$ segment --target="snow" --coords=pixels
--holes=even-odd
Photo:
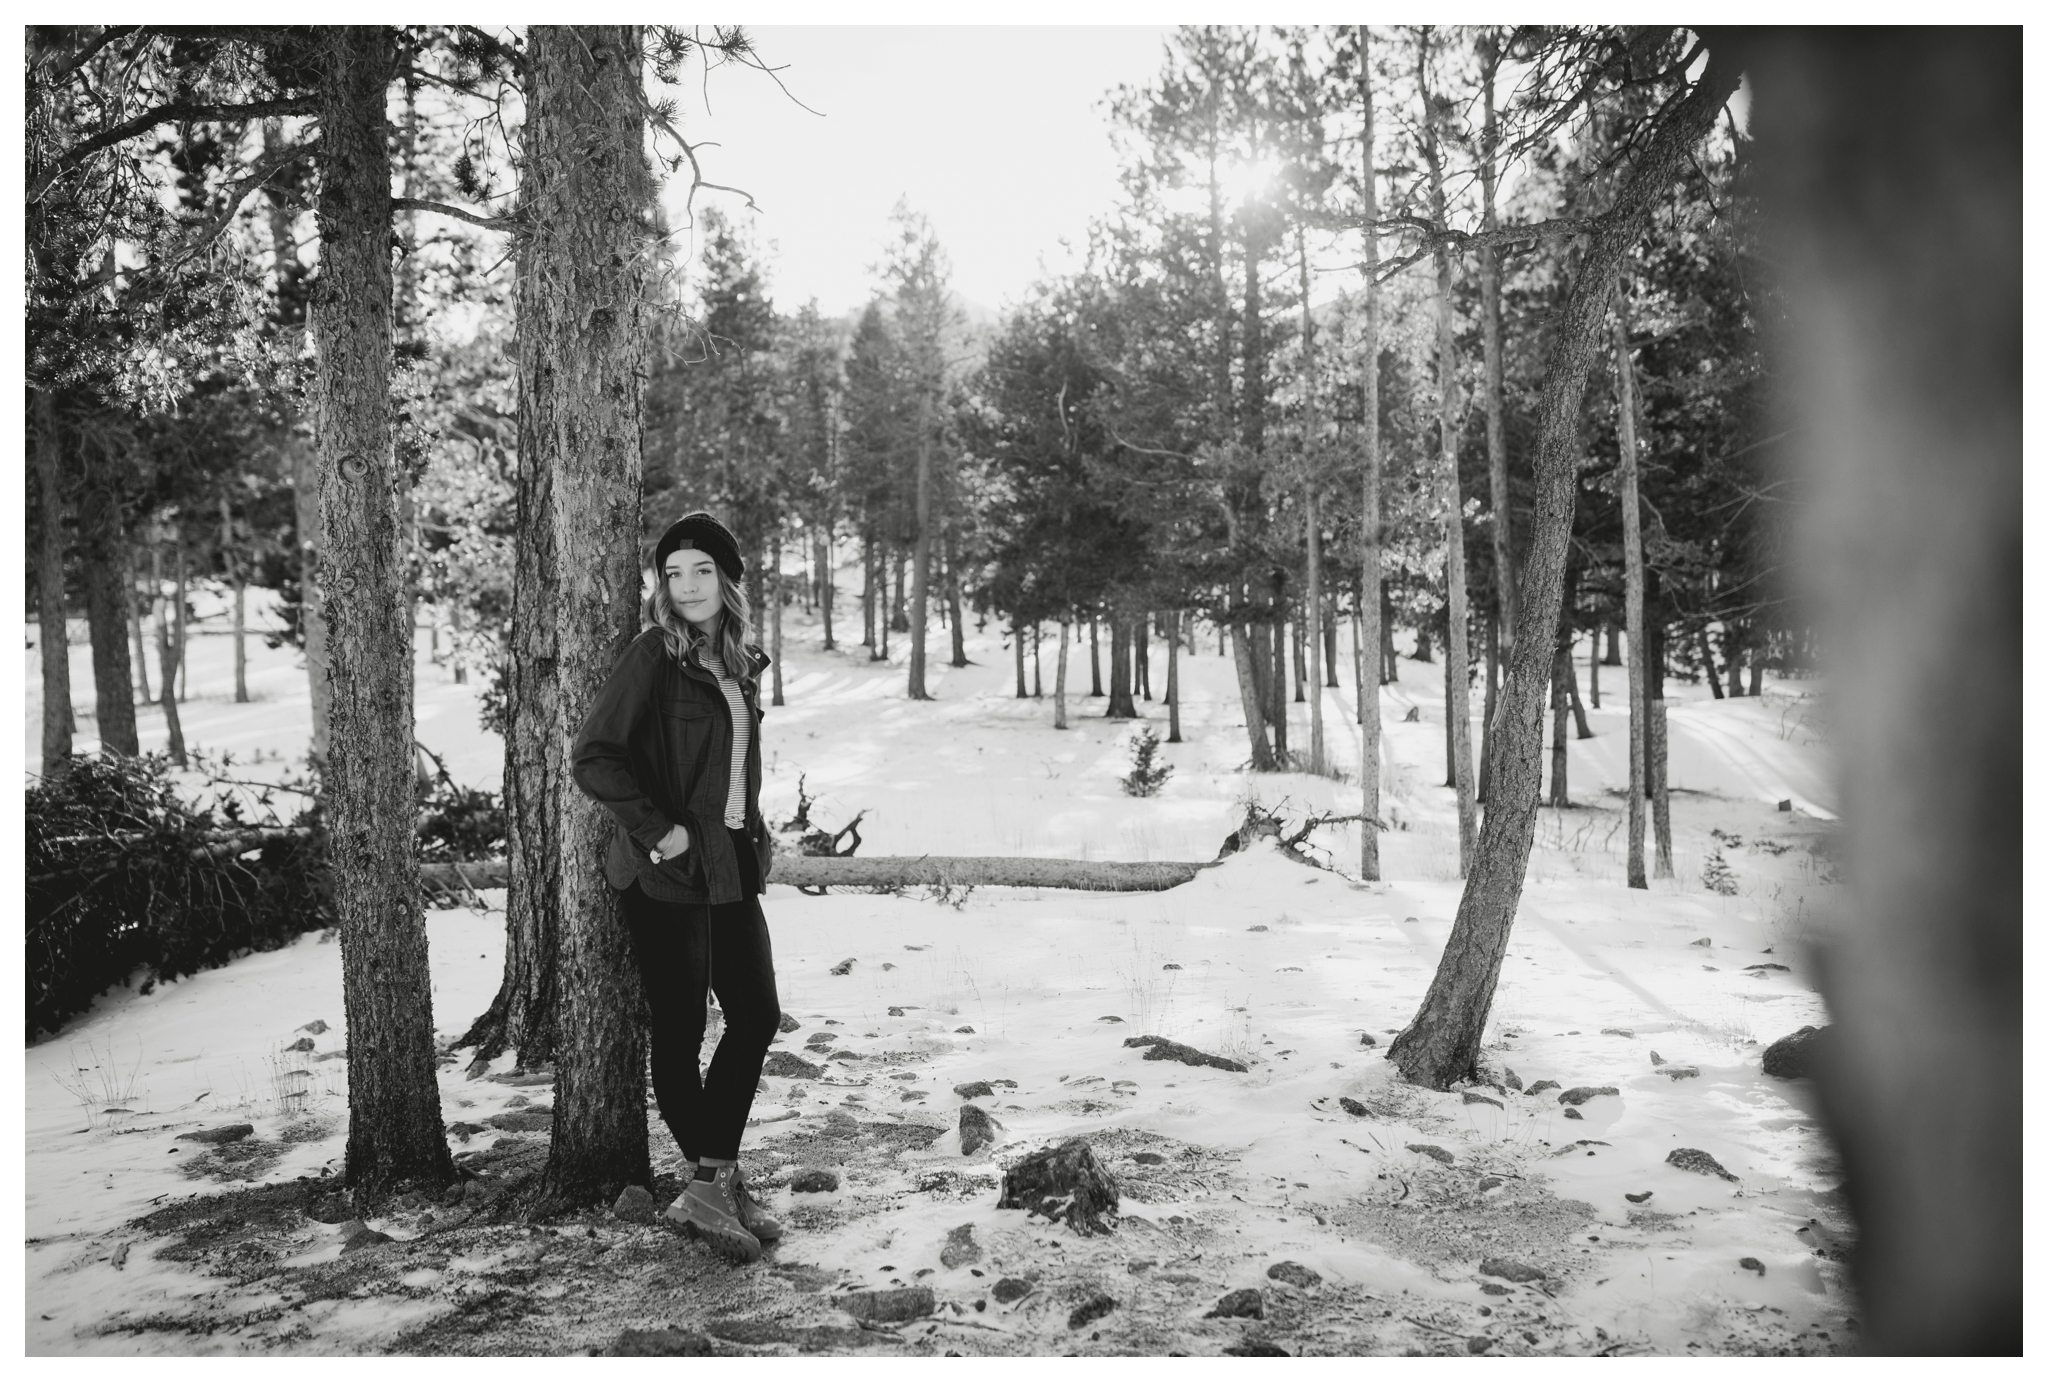
[[[1604,668],[1594,738],[1569,746],[1574,809],[1546,811],[1488,1029],[1488,1060],[1532,1082],[1618,1087],[1569,1121],[1555,1098],[1472,1089],[1506,1108],[1402,1085],[1381,1056],[1429,983],[1458,903],[1455,814],[1444,779],[1440,668],[1408,659],[1382,695],[1387,883],[1356,884],[1356,827],[1325,827],[1315,838],[1343,873],[1306,869],[1264,843],[1166,893],[1116,895],[988,889],[938,897],[768,892],[783,1009],[867,1058],[839,1083],[771,1081],[748,1145],[771,1147],[834,1108],[952,1123],[957,1082],[1012,1079],[987,1105],[1004,1126],[1000,1155],[1120,1128],[1206,1148],[1218,1168],[1167,1206],[1127,1199],[1119,1251],[1172,1253],[1170,1215],[1230,1232],[1229,1253],[1204,1263],[1221,1288],[1267,1286],[1265,1266],[1286,1257],[1387,1299],[1478,1302],[1472,1263],[1409,1250],[1367,1228],[1393,1190],[1441,1173],[1407,1145],[1427,1143],[1592,1210],[1569,1241],[1587,1262],[1551,1304],[1557,1324],[1602,1328],[1662,1353],[1726,1347],[1730,1319],[1839,1332],[1847,1302],[1839,1269],[1795,1236],[1841,1180],[1806,1089],[1761,1075],[1761,1045],[1824,1017],[1798,942],[1833,890],[1814,844],[1837,807],[1813,696],[1774,682],[1764,697],[1715,702],[1686,684],[1669,685],[1677,878],[1624,888],[1618,788],[1626,782],[1626,692],[1619,668]],[[259,1181],[339,1168],[347,1105],[342,1011],[339,945],[311,933],[289,946],[141,993],[122,990],[24,1054],[28,1350],[32,1353],[189,1351],[191,1338],[98,1328],[217,1289],[218,1281],[153,1257],[129,1221],[213,1182],[188,1178],[188,1131],[246,1120],[280,1150]],[[864,809],[862,854],[1017,854],[1124,859],[1210,859],[1251,796],[1286,810],[1356,811],[1356,784],[1306,774],[1248,775],[1233,674],[1210,633],[1182,658],[1184,743],[1162,749],[1175,774],[1155,799],[1121,794],[1132,726],[1102,720],[1098,699],[1070,697],[1071,730],[1052,731],[1050,701],[1015,700],[1012,660],[995,629],[969,634],[970,667],[952,670],[935,624],[929,704],[903,699],[900,634],[893,664],[870,663],[859,645],[823,653],[813,620],[786,614],[785,705],[766,718],[767,814],[787,818],[801,773],[828,830]],[[194,639],[185,737],[274,775],[305,752],[307,699],[294,655],[250,641],[252,705],[231,701],[228,639],[212,632]],[[1020,1212],[908,1194],[892,1210],[804,1240],[802,1261],[884,1286],[966,1220],[985,1241],[1022,1234]],[[435,1028],[446,1039],[489,1004],[502,966],[502,912],[429,911]],[[475,694],[425,655],[417,671],[420,736],[462,782],[497,785],[499,745],[477,725]],[[334,1301],[296,1315],[294,1353],[373,1349],[406,1321]],[[532,1091],[466,1077],[454,1063],[441,1071],[446,1117],[476,1123]],[[1122,1039],[1150,1032],[1250,1063],[1248,1075],[1145,1060]],[[1345,648],[1345,689],[1325,693],[1332,756],[1355,765],[1359,744]],[[900,1165],[992,1172],[988,1153],[963,1160],[953,1131]],[[1703,1148],[1741,1179],[1733,1184],[1666,1165],[1673,1147]],[[1716,852],[1733,873],[1733,896],[1707,890],[1700,870]],[[923,1052],[912,1081],[888,1081],[888,1052]],[[309,1053],[281,1052],[316,1018],[330,1024]],[[73,684],[91,707],[87,650],[74,646]],[[1677,1224],[1629,1220],[1638,1193]],[[27,734],[33,762],[39,681],[30,667]],[[142,711],[144,748],[162,744],[160,714]],[[1308,744],[1307,706],[1295,705],[1291,743]],[[1069,666],[1069,686],[1088,686],[1085,645]],[[261,1352],[256,1334],[207,1346]],[[1164,648],[1153,644],[1153,684],[1165,686]],[[1165,708],[1140,704],[1163,738]]]

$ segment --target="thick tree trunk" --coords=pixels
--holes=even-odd
[[[175,691],[177,663],[162,590],[160,541],[152,541],[150,553],[151,571],[151,589],[159,671],[159,703],[164,715],[167,734],[167,751],[172,762],[179,768],[189,766]]]
[[[643,154],[642,36],[637,26],[534,26],[528,31],[525,171],[521,194],[534,228],[519,263],[520,449],[537,448],[554,459],[551,505],[556,564],[554,755],[565,751],[638,625],[642,379],[651,292],[647,277],[654,192]],[[607,1204],[627,1185],[649,1183],[645,1080],[647,1050],[640,980],[601,861],[615,826],[609,812],[574,788],[564,765],[552,786],[560,896],[555,1103],[550,1147],[538,1194],[543,1207]]]
[[[1056,667],[1055,689],[1054,728],[1060,730],[1067,729],[1066,683],[1070,629],[1070,621],[1066,616],[1059,620],[1060,636]]]
[[[1834,1025],[1817,1084],[1860,1233],[1853,1271],[1870,1356],[2019,1354],[2024,1346],[2024,1100],[2024,863],[2024,400],[2023,39],[2015,28],[1936,30],[1770,31],[1755,71],[1757,135],[1790,307],[1779,365],[1800,442],[1797,465],[1815,484],[1802,581],[1818,602],[1831,687],[1839,687],[1843,870],[1850,898],[1816,968]],[[1968,667],[1968,712],[1959,716],[1955,669]]]
[[[1113,608],[1107,616],[1111,634],[1110,687],[1104,718],[1117,719],[1136,718],[1138,713],[1132,696],[1129,616]]]
[[[322,178],[317,207],[321,254],[314,338],[319,364],[318,420],[321,589],[336,596],[330,606],[332,736],[323,777],[335,905],[340,921],[350,1104],[346,1183],[369,1201],[407,1181],[441,1185],[455,1178],[443,1131],[433,1043],[432,996],[414,846],[412,656],[390,419],[391,317],[391,172],[385,98],[393,72],[391,35],[382,27],[329,27],[318,31]]]
[[[1230,621],[1229,632],[1250,749],[1252,771],[1269,772],[1276,769],[1275,758],[1267,739],[1261,698],[1254,673],[1253,652],[1242,614]]]
[[[311,725],[309,756],[316,767],[325,767],[331,739],[333,693],[327,617],[329,595],[323,582],[322,565],[326,547],[320,498],[319,460],[312,450],[294,440],[290,447],[293,464],[296,522],[300,545],[300,628],[309,689]],[[317,308],[309,308],[316,336],[320,327]]]
[[[1409,1080],[1438,1089],[1473,1073],[1526,873],[1539,800],[1542,713],[1552,662],[1577,481],[1579,415],[1586,376],[1595,355],[1620,258],[1641,235],[1654,202],[1673,181],[1738,84],[1741,68],[1722,45],[1715,47],[1693,89],[1661,115],[1598,229],[1590,234],[1579,273],[1550,327],[1553,343],[1540,395],[1534,475],[1534,504],[1513,655],[1506,680],[1495,786],[1478,849],[1444,953],[1415,1020],[1389,1046],[1388,1056]]]
[[[1644,582],[1633,367],[1629,352],[1627,291],[1625,287],[1617,296],[1614,336],[1619,442],[1618,489],[1623,521],[1624,599],[1628,655],[1629,733],[1629,782],[1627,808],[1626,878],[1629,888],[1648,888],[1645,852],[1649,730],[1648,663],[1645,655]]]
[[[1621,630],[1610,622],[1606,627],[1605,650],[1602,656],[1603,664],[1612,667],[1623,666],[1620,638]]]
[[[78,510],[80,552],[97,554],[99,559],[81,562],[93,663],[96,726],[101,752],[132,756],[139,753],[136,713],[135,672],[130,659],[130,629],[136,611],[129,545],[118,494],[104,478],[88,470]]]
[[[1168,656],[1166,698],[1169,714],[1169,744],[1182,742],[1180,719],[1181,688],[1179,670],[1181,622],[1185,616],[1180,610],[1169,613]]]
[[[917,531],[909,629],[911,641],[908,663],[907,696],[913,700],[932,700],[926,686],[925,669],[932,549],[930,428],[928,419],[921,418],[916,468],[916,515]]]
[[[1733,627],[1724,623],[1722,640],[1727,667],[1728,696],[1739,699],[1744,694],[1742,681],[1743,669],[1742,663],[1743,649],[1740,633]]]
[[[62,475],[62,436],[54,394],[45,389],[32,389],[33,442],[39,505],[36,578],[42,698],[40,772],[47,781],[59,782],[68,774],[73,747],[73,728],[65,581],[65,521],[68,509]]]

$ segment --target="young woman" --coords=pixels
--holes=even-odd
[[[781,1229],[748,1194],[738,1163],[739,1145],[766,1053],[780,1019],[769,934],[759,902],[772,847],[758,805],[761,771],[758,678],[769,659],[752,645],[742,559],[732,534],[707,512],[682,517],[665,532],[655,549],[655,583],[646,603],[647,628],[622,655],[585,720],[572,751],[574,780],[618,819],[605,867],[631,935],[651,1019],[653,1085],[659,1110],[691,1166],[692,1179],[666,1214],[733,1258],[752,1262]],[[704,1077],[698,1075],[708,990],[717,996],[726,1026]]]

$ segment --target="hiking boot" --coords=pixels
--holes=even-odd
[[[780,1222],[770,1215],[751,1194],[745,1182],[744,1173],[735,1168],[734,1186],[739,1218],[745,1228],[764,1244],[778,1240],[784,1235]]]
[[[761,1254],[761,1242],[741,1221],[735,1185],[737,1166],[727,1165],[716,1168],[712,1181],[692,1180],[666,1211],[666,1217],[683,1228],[686,1233],[699,1237],[720,1254],[739,1262],[748,1263],[758,1260]]]

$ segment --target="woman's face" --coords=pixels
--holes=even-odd
[[[722,610],[722,598],[717,567],[713,558],[700,551],[685,549],[671,553],[666,559],[664,575],[671,602],[686,621],[703,632],[710,633]]]

